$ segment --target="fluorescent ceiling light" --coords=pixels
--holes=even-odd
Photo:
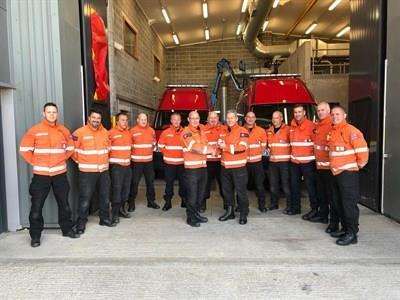
[[[265,31],[268,25],[269,21],[267,20],[266,20],[263,25],[262,30],[263,31]]]
[[[280,0],[275,0],[272,7],[275,8],[279,5]]]
[[[210,38],[210,32],[208,28],[206,28],[204,32],[205,34],[205,39],[208,41]]]
[[[202,6],[202,10],[204,19],[207,19],[208,17],[208,6],[207,2],[203,2]]]
[[[336,37],[340,37],[347,33],[349,30],[350,32],[350,26],[346,26],[346,27],[341,30],[341,31],[337,33]]]
[[[241,12],[244,13],[246,11],[248,3],[248,0],[243,0],[242,9],[241,7]]]
[[[315,22],[309,26],[305,32],[306,35],[310,34],[316,27],[318,24]]]
[[[174,33],[172,36],[174,41],[176,45],[179,45],[179,39],[177,35],[177,34]]]
[[[165,8],[163,7],[161,11],[162,11],[162,14],[166,22],[166,23],[170,24],[171,22],[171,21],[167,12]]]
[[[334,0],[331,5],[330,5],[328,9],[330,10],[328,11],[331,11],[335,9],[339,4],[342,0]]]
[[[239,23],[236,31],[236,35],[239,35],[241,32],[242,25],[243,24]]]

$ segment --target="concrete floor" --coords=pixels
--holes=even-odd
[[[91,217],[86,233],[78,240],[63,238],[58,230],[46,230],[42,238],[42,246],[34,249],[30,248],[28,232],[8,233],[0,235],[0,299],[39,299],[59,298],[111,299],[156,298],[183,299],[195,298],[204,299],[250,298],[255,299],[277,298],[382,299],[400,299],[400,224],[362,207],[359,244],[348,247],[336,246],[333,239],[324,233],[325,225],[305,222],[298,216],[289,217],[282,214],[280,210],[262,214],[257,211],[254,195],[250,192],[251,204],[249,223],[245,226],[239,225],[236,220],[221,223],[216,219],[223,211],[218,197],[215,192],[206,215],[211,220],[199,228],[191,228],[184,223],[184,211],[174,201],[174,208],[167,212],[149,209],[140,200],[132,220],[122,220],[118,227],[108,228],[98,226],[98,217]],[[157,185],[158,200],[163,195],[160,181]],[[142,189],[139,199],[144,199]]]

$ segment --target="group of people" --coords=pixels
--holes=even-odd
[[[58,205],[59,221],[63,236],[77,238],[85,232],[92,197],[96,192],[99,200],[99,225],[111,227],[118,225],[120,217],[130,218],[130,213],[134,211],[139,182],[144,175],[146,186],[147,206],[154,209],[160,208],[155,199],[153,157],[153,151],[158,148],[163,154],[165,177],[164,211],[171,209],[174,192],[174,181],[178,181],[181,206],[186,208],[187,224],[196,228],[209,220],[201,214],[206,210],[213,180],[217,181],[225,213],[219,217],[220,222],[235,219],[235,212],[239,212],[239,224],[246,224],[249,211],[247,185],[249,178],[253,182],[260,212],[266,213],[265,176],[262,157],[269,156],[268,174],[271,196],[270,210],[278,209],[278,201],[282,190],[286,198],[286,207],[282,212],[288,215],[301,214],[301,183],[303,177],[308,193],[311,210],[301,217],[305,220],[329,224],[325,231],[337,239],[337,245],[347,245],[357,243],[358,222],[359,214],[357,203],[360,198],[358,172],[368,162],[368,147],[361,132],[346,122],[346,113],[342,107],[334,107],[331,112],[328,102],[318,104],[317,111],[319,121],[315,124],[307,118],[304,106],[296,105],[293,109],[293,119],[290,125],[285,125],[281,111],[275,111],[272,116],[272,125],[266,130],[257,125],[254,112],[247,112],[244,126],[239,125],[237,111],[229,110],[226,116],[226,126],[220,123],[218,114],[212,111],[208,114],[207,125],[200,124],[200,117],[197,111],[189,112],[188,127],[182,128],[179,113],[172,113],[170,126],[164,130],[157,142],[155,132],[148,124],[148,115],[139,113],[134,127],[128,128],[128,114],[122,112],[116,115],[116,125],[108,132],[102,125],[102,113],[94,109],[89,112],[87,124],[71,134],[69,130],[58,122],[58,107],[53,103],[45,103],[43,111],[43,120],[29,129],[22,139],[19,152],[32,167],[34,175],[29,189],[32,204],[29,217],[32,248],[39,246],[44,223],[42,209],[51,187]],[[77,221],[73,222],[68,199],[69,185],[67,177],[67,162],[70,157],[76,162],[79,169],[79,204]]]

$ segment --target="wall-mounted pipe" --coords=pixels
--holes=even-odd
[[[257,57],[264,58],[268,57],[281,56],[288,56],[296,50],[296,43],[289,44],[283,45],[265,45],[259,40],[258,35],[272,5],[273,0],[259,0],[251,14],[248,24],[244,33],[243,34],[243,40],[246,47]]]

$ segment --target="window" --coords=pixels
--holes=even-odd
[[[158,82],[159,82],[161,78],[160,79],[161,68],[160,61],[155,55],[154,57],[154,77],[153,79]]]
[[[126,19],[124,19],[124,32],[123,30],[124,38],[124,49],[126,53],[127,53],[136,59],[138,59],[137,48],[137,31],[130,22]]]

